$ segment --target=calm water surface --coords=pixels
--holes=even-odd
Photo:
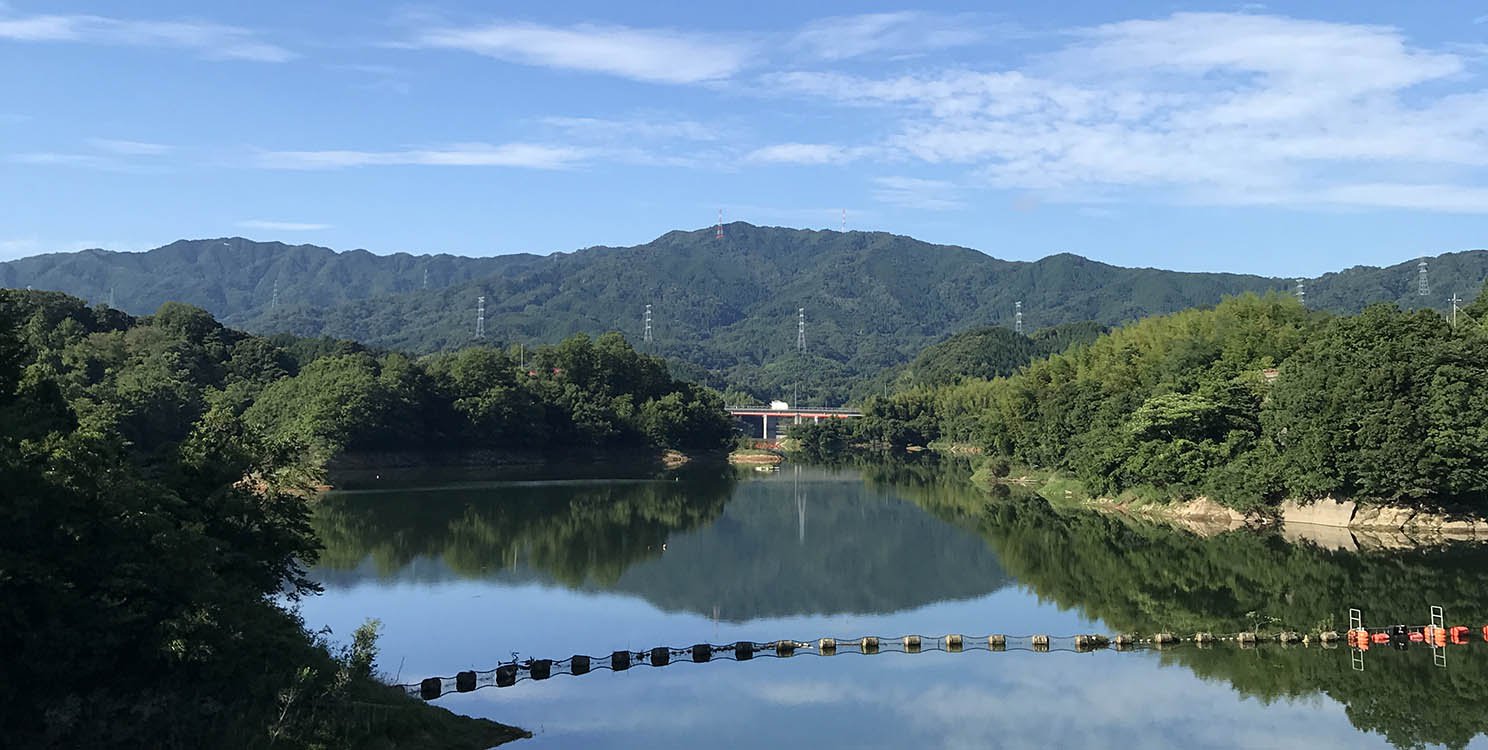
[[[334,493],[319,509],[315,525],[328,546],[316,574],[326,592],[301,607],[307,623],[344,636],[368,617],[384,622],[379,667],[405,682],[532,657],[552,658],[708,642],[945,633],[1233,632],[1251,627],[1345,627],[1348,606],[1361,606],[1371,624],[1423,623],[1430,604],[1445,606],[1452,625],[1488,622],[1487,551],[1476,547],[1343,553],[1245,531],[1204,537],[1082,512],[1058,512],[1036,496],[975,491],[951,468],[898,467],[840,470],[788,466],[778,473],[745,472],[653,480],[452,483]],[[438,705],[528,728],[536,737],[514,747],[1114,747],[1488,747],[1488,646],[1480,642],[1450,649],[1445,670],[1434,666],[1430,649],[1368,651],[1363,673],[1352,670],[1348,648],[1179,648],[1165,652],[844,654],[642,667],[445,695]]]

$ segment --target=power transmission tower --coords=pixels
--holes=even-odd
[[[720,207],[718,211],[718,220],[716,226],[715,239],[719,240],[723,240],[725,236],[724,234],[723,221],[723,211]]]
[[[111,285],[109,292],[108,307],[112,309],[117,309],[115,303],[115,292],[113,287]]]
[[[650,343],[653,341],[652,323],[652,304],[645,304],[644,321],[643,342]]]
[[[1459,310],[1459,305],[1462,300],[1458,294],[1454,293],[1453,297],[1448,300],[1451,304],[1451,310],[1450,325],[1455,329],[1457,325],[1457,321]]]
[[[1418,264],[1418,295],[1424,297],[1429,295],[1428,270],[1427,260],[1423,259]]]
[[[428,270],[426,267],[423,271],[422,289],[428,289],[429,274]]]
[[[842,211],[841,222],[841,230],[844,234],[847,230],[846,228],[847,214],[845,207]]]
[[[485,296],[478,296],[475,335],[476,338],[483,338],[485,333],[484,326],[485,302]]]
[[[1300,303],[1304,306],[1306,305],[1306,292],[1304,279],[1299,278],[1296,282],[1296,296]]]
[[[1022,335],[1024,331],[1022,305],[1022,301],[1015,301],[1015,317],[1014,326],[1016,334]]]
[[[804,352],[806,347],[805,329],[804,308],[798,308],[798,325],[797,348],[799,352]]]
[[[279,296],[277,280],[273,283],[273,288],[271,302],[271,309],[277,309],[279,302]]]

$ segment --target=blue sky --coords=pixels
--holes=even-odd
[[[883,230],[1025,260],[1067,250],[1117,264],[1300,275],[1488,245],[1488,3],[1330,3],[1258,4],[1095,3],[981,4],[714,3],[39,2],[0,0],[0,258],[82,248],[145,249],[183,237],[243,236],[350,248],[477,255],[641,243],[671,229],[707,227],[718,215],[759,224],[839,228]]]

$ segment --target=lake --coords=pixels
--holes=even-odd
[[[1488,620],[1487,545],[1345,553],[1250,530],[1206,536],[1082,510],[1059,510],[1029,492],[976,490],[956,466],[891,465],[833,469],[787,465],[777,472],[720,470],[656,479],[491,482],[434,476],[389,487],[373,479],[327,496],[314,521],[327,547],[313,574],[326,590],[300,606],[307,624],[344,638],[367,617],[382,620],[379,668],[402,684],[527,659],[589,654],[608,665],[610,652],[745,641],[920,635],[1046,634],[1346,629],[1348,607],[1361,608],[1367,625],[1425,624],[1432,604],[1445,607],[1448,623],[1473,626],[1471,644],[1446,647],[1446,667],[1436,666],[1430,647],[1371,648],[1357,671],[1349,648],[1220,645],[1153,650],[1037,653],[1029,650],[818,655],[803,649],[796,657],[698,662],[679,655],[665,669],[642,665],[444,695],[437,705],[523,727],[536,735],[514,747],[657,748],[692,747],[1257,747],[1488,747],[1488,649],[1480,629]]]

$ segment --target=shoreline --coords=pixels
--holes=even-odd
[[[555,478],[560,472],[570,478],[655,478],[676,471],[699,467],[727,465],[727,453],[722,450],[683,452],[672,449],[612,450],[585,449],[562,453],[550,453],[489,449],[442,451],[351,451],[340,453],[328,460],[324,468],[326,483],[318,491],[362,489],[419,480],[428,472],[437,472],[447,479],[452,471],[471,481],[511,479],[515,480]]]
[[[1386,549],[1408,549],[1460,542],[1488,543],[1488,519],[1436,511],[1418,510],[1401,506],[1362,504],[1354,501],[1325,498],[1309,503],[1288,500],[1267,512],[1242,513],[1201,496],[1192,500],[1135,505],[1110,498],[1098,498],[1079,501],[1078,505],[1095,511],[1166,523],[1203,536],[1241,529],[1261,530],[1274,528],[1288,541],[1310,543],[1325,549],[1351,551]]]

